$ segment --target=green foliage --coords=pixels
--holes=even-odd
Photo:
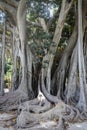
[[[6,61],[4,71],[5,69],[5,76],[4,80],[5,78],[5,83],[9,83],[8,84],[9,87],[11,83],[11,79],[12,69],[12,65],[11,58],[8,58]]]
[[[53,44],[52,39],[52,35],[47,33],[42,30],[35,29],[37,30],[33,31],[35,32],[31,34],[30,39],[32,39],[30,43],[30,46],[34,53],[36,54],[34,55],[40,58],[42,58],[45,54],[46,53],[45,50],[47,50],[48,51],[51,44]]]
[[[5,74],[8,72],[12,72],[12,63],[10,58],[8,59],[7,60],[5,64]]]
[[[41,62],[44,55],[46,55],[49,50],[51,44],[53,46],[51,47],[56,47],[56,45],[53,41],[53,37],[58,19],[59,14],[62,1],[60,0],[37,0],[39,1],[34,0],[30,1],[32,0],[27,0],[28,4],[27,3],[28,8],[27,13],[27,20],[30,20],[28,21],[38,23],[38,17],[41,17],[45,19],[46,24],[47,24],[51,17],[50,14],[50,9],[54,10],[53,11],[53,13],[54,15],[56,11],[57,13],[57,15],[55,15],[55,18],[49,30],[49,34],[43,31],[43,29],[38,25],[39,26],[35,25],[30,25],[27,27],[29,42],[30,47],[34,55],[35,55],[34,62],[36,65],[39,62]],[[65,23],[65,25],[63,29],[61,39],[59,45],[59,47],[64,49],[67,44],[65,44],[65,42],[67,43],[67,41],[71,35],[74,25],[75,21],[75,17],[74,6],[73,6],[70,11],[68,15],[67,16]],[[54,51],[50,50],[50,52],[49,53],[54,55],[57,53]],[[45,68],[45,65],[42,66]]]
[[[71,35],[74,27],[75,21],[75,15],[74,8],[73,6],[70,10],[68,15],[67,16],[66,21],[64,25],[64,28],[63,29],[61,38],[59,46],[63,45],[64,42],[65,44],[65,41],[67,41]],[[64,46],[65,46],[66,45],[64,45]]]
[[[27,5],[29,8],[28,13],[28,17],[32,19],[33,20],[38,17],[43,17],[41,18],[49,19],[50,17],[50,10],[49,10],[52,6],[54,9],[54,13],[58,7],[58,6],[62,5],[60,4],[61,2],[61,0],[57,1],[58,0],[51,0],[53,1],[49,0],[42,0],[44,1],[40,0],[36,1],[37,0],[31,0],[33,1],[29,0],[27,1]]]
[[[47,60],[44,61],[45,64],[49,64],[49,61]]]

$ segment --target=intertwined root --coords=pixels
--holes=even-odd
[[[3,95],[5,96],[0,97],[0,110],[6,111],[13,110],[17,110],[20,103],[25,101],[29,99],[28,98],[27,95],[17,90],[18,91],[12,92],[8,92],[10,93]]]
[[[65,122],[73,122],[71,121],[75,122],[79,120],[87,119],[87,114],[85,111],[86,115],[84,113],[80,113],[80,112],[77,108],[67,105],[64,103],[62,101],[54,106],[52,106],[49,102],[47,107],[47,104],[45,104],[42,106],[40,106],[38,100],[36,99],[31,101],[26,102],[19,107],[20,109],[21,107],[21,111],[17,119],[17,126],[20,127],[29,127],[27,128],[31,127],[34,128],[32,127],[36,125],[34,124],[39,124],[40,126],[40,122],[49,121],[49,120],[52,121],[52,120],[57,122],[56,126],[54,127],[58,129],[58,130],[62,129],[60,130],[65,130]]]
[[[28,127],[29,129],[38,124],[39,126],[40,124],[40,122],[46,122],[50,120],[56,122],[55,128],[57,128],[57,130],[65,130],[65,125],[63,125],[67,122],[75,122],[79,120],[82,120],[80,121],[87,119],[87,111],[82,112],[80,111],[76,108],[72,106],[66,104],[60,100],[61,101],[56,104],[57,105],[53,105],[45,99],[46,100],[41,101],[36,98],[36,99],[24,102],[27,98],[27,96],[23,94],[19,93],[19,91],[15,92],[13,92],[5,95],[3,99],[2,97],[0,101],[1,109],[6,111],[13,110],[18,108],[18,114],[19,114],[17,118],[17,126],[20,127]],[[50,124],[49,127],[51,127]]]

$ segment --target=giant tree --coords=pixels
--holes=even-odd
[[[7,0],[5,1],[4,2],[2,1],[0,2],[0,6],[1,10],[4,10],[8,17],[7,18],[10,28],[12,28],[11,31],[13,39],[12,42],[12,46],[13,50],[12,48],[13,54],[12,52],[13,62],[13,66],[12,83],[12,90],[10,94],[8,94],[8,98],[9,98],[8,102],[10,102],[11,101],[9,96],[12,96],[13,97],[13,102],[15,101],[20,102],[20,100],[25,99],[29,98],[28,97],[29,91],[32,91],[31,85],[29,89],[28,87],[27,82],[28,77],[27,79],[27,59],[26,57],[27,53],[26,51],[28,50],[26,46],[27,45],[26,42],[27,42],[26,37],[26,28],[25,24],[26,20],[26,11],[25,9],[26,5],[26,1],[21,0],[20,2],[15,1],[11,0],[11,2],[10,2]],[[19,84],[17,84],[17,71],[20,71],[20,77],[19,75],[20,79]],[[17,68],[17,64],[20,64],[20,68]],[[13,90],[17,89],[15,88],[18,88],[17,91],[13,91]],[[14,95],[16,97],[17,94],[17,98],[15,98],[14,99]],[[28,62],[30,62],[29,60]],[[20,70],[17,70],[18,69]],[[18,98],[19,97],[21,98]]]
[[[34,105],[31,106],[29,101],[28,104],[28,108],[25,107],[26,111],[22,111],[18,118],[18,126],[22,126],[22,124],[24,125],[32,121],[36,121],[38,122],[42,119],[51,119],[58,118],[61,116],[61,112],[64,112],[66,108],[68,108],[69,116],[62,115],[64,120],[76,119],[80,118],[83,119],[87,117],[85,116],[84,118],[84,114],[80,114],[78,110],[83,111],[86,115],[86,106],[87,108],[86,101],[86,74],[85,67],[86,62],[83,48],[85,44],[85,33],[87,25],[86,16],[86,11],[87,3],[85,0],[83,1],[79,0],[76,2],[75,21],[75,26],[68,41],[68,43],[61,58],[58,66],[55,73],[53,77],[51,73],[52,71],[52,67],[54,59],[54,53],[56,53],[57,49],[62,33],[65,21],[67,17],[70,8],[74,1],[69,1],[63,0],[61,6],[60,14],[58,20],[57,26],[54,34],[53,41],[55,45],[55,46],[50,45],[48,52],[43,57],[42,63],[42,67],[39,80],[40,80],[41,89],[44,95],[48,101],[52,103],[57,104],[56,107],[55,107],[47,112],[41,114],[36,114],[47,110],[45,110],[46,108],[45,107],[43,111],[40,107],[38,111],[36,110],[38,109],[34,109]],[[48,29],[46,24],[45,19],[39,18],[42,27],[46,33],[50,33]],[[50,94],[51,89],[56,89],[57,91],[57,96],[54,96]],[[62,111],[57,111],[59,108],[57,108],[60,107]],[[31,114],[33,113],[32,112],[37,113],[35,114]],[[26,109],[28,109],[28,113],[26,112],[27,110]],[[51,87],[51,83],[52,81],[52,85]],[[75,113],[77,113],[76,115],[75,117]],[[25,117],[25,119],[23,118],[21,117]]]
[[[57,8],[55,12],[53,17],[49,18],[46,14],[48,10],[44,10],[45,6],[48,7],[51,1],[45,2],[47,1],[27,1],[27,16],[25,11],[26,3],[24,0],[21,0],[18,2],[12,0],[9,3],[9,0],[4,0],[6,2],[1,2],[0,8],[5,10],[9,16],[12,14],[11,23],[14,27],[13,34],[13,61],[14,65],[13,76],[13,87],[14,89],[14,84],[16,80],[17,67],[17,63],[19,63],[19,77],[20,81],[19,81],[17,90],[8,94],[8,99],[7,103],[13,103],[13,101],[17,101],[17,103],[25,99],[30,98],[30,94],[34,94],[36,91],[35,99],[29,101],[20,106],[19,109],[21,112],[17,120],[17,125],[23,127],[27,125],[32,122],[39,122],[40,120],[51,119],[51,120],[55,118],[60,121],[58,126],[60,130],[61,119],[68,120],[75,120],[79,118],[84,119],[86,114],[87,100],[86,93],[87,95],[86,84],[86,70],[87,72],[86,63],[87,58],[86,53],[86,45],[87,37],[86,39],[87,23],[86,15],[87,1],[85,0],[77,0],[79,1],[69,0],[55,1],[51,4],[56,5]],[[71,30],[69,36],[65,36],[67,40],[67,44],[64,48],[62,52],[62,56],[55,62],[58,54],[58,47],[65,43],[64,36],[65,31],[66,33],[65,27],[67,26]],[[38,93],[38,88],[42,92],[45,98],[38,101],[36,97]],[[5,95],[0,102],[6,101]],[[73,22],[74,21],[72,25],[70,25],[71,18]],[[13,10],[8,10],[9,5]],[[27,20],[27,24],[25,24],[25,17]],[[13,99],[16,94],[17,98]],[[7,7],[4,3],[7,2]],[[26,29],[27,31],[27,39],[26,36]],[[10,100],[9,96],[13,98]],[[42,15],[42,11],[43,13],[45,15]],[[64,114],[65,111],[67,115]],[[55,65],[57,62],[57,66]],[[38,5],[41,4],[41,6]],[[72,9],[72,14],[71,12]],[[14,10],[14,15],[13,13]],[[3,104],[2,107],[3,109]]]

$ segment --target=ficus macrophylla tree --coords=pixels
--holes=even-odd
[[[11,19],[8,18],[9,23],[12,29],[11,30],[12,36],[13,38],[12,43],[13,41],[12,46],[13,50],[12,48],[13,66],[12,83],[12,90],[16,90],[14,89],[18,88],[16,92],[12,92],[15,93],[19,93],[21,94],[16,94],[20,96],[21,95],[23,97],[28,98],[28,93],[29,95],[28,91],[31,91],[32,95],[33,94],[31,84],[29,81],[29,85],[31,90],[30,90],[29,89],[27,85],[29,79],[28,80],[27,72],[27,68],[30,72],[32,67],[28,66],[27,64],[27,62],[28,64],[27,59],[31,59],[32,56],[30,56],[31,54],[27,57],[30,52],[27,54],[27,52],[26,52],[28,49],[26,43],[27,42],[26,39],[26,11],[25,9],[26,5],[26,1],[22,1],[22,0],[18,2],[12,0],[11,2],[7,1],[1,1],[0,3],[0,7],[3,11],[3,8],[7,13],[9,17],[9,14]],[[20,72],[20,76],[19,74],[20,80],[18,85],[17,81],[17,64],[20,64],[19,70]],[[29,63],[30,64],[32,65],[32,60],[30,60]],[[18,97],[17,100],[19,100]],[[28,77],[30,78],[31,76]],[[10,11],[9,9],[10,7]],[[20,99],[22,99],[21,97]],[[21,93],[22,92],[24,93]]]
[[[75,119],[75,120],[79,118],[84,119],[84,115],[79,114],[83,111],[86,115],[87,101],[87,87],[86,89],[87,72],[86,61],[87,57],[86,53],[87,31],[87,21],[86,17],[87,11],[87,0],[76,0],[78,1],[70,0],[54,1],[53,6],[56,5],[56,12],[54,7],[54,13],[52,18],[48,17],[47,12],[42,10],[43,9],[48,5],[50,5],[50,1],[46,2],[47,1],[37,1],[39,2],[33,1],[26,1],[22,0],[18,1],[14,0],[8,1],[10,0],[0,1],[0,9],[4,10],[7,14],[12,17],[8,17],[8,22],[10,19],[10,25],[12,29],[12,36],[13,40],[12,45],[13,69],[12,84],[12,90],[8,95],[8,100],[6,104],[13,103],[16,101],[16,105],[23,101],[34,98],[33,99],[24,103],[24,105],[19,107],[19,110],[23,110],[18,117],[17,122],[18,127],[23,127],[32,121],[34,122],[38,122],[43,119],[52,119],[56,118],[59,119],[59,123],[58,127],[61,128],[61,121],[62,119],[66,120]],[[56,58],[58,54],[58,48],[62,44],[63,48],[62,54],[58,60],[56,67],[55,63]],[[1,98],[0,102],[3,108],[6,106],[1,103],[6,100],[7,96]],[[41,92],[43,97],[44,95],[43,101],[37,99],[37,95],[40,96]],[[66,47],[64,45],[61,41],[63,40],[65,44],[67,38],[67,42]],[[17,83],[17,72],[18,71],[19,80]],[[41,17],[41,10],[45,16]],[[65,27],[70,31],[66,33]],[[64,111],[65,112],[71,115],[64,115]],[[17,63],[19,67],[17,71]],[[37,7],[37,6],[39,7],[39,12]],[[66,39],[64,40],[64,36]],[[11,8],[11,10],[8,9]]]

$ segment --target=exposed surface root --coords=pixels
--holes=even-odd
[[[42,113],[50,109],[52,106],[47,100],[41,101],[40,102],[37,98],[31,101],[27,101],[21,104],[18,109],[19,112],[24,111],[30,112],[33,113]]]
[[[28,98],[26,94],[22,92],[18,91],[14,91],[16,92],[8,92],[10,93],[3,95],[5,96],[0,97],[0,110],[7,111],[12,110],[16,110],[17,109],[19,104],[24,101],[27,100],[28,100]]]
[[[42,106],[38,105],[40,104],[37,99],[33,99],[35,100],[24,102],[26,103],[23,103],[21,107],[18,107],[22,109],[21,110],[20,114],[17,119],[17,127],[20,128],[29,128],[29,130],[33,130],[35,125],[36,126],[39,125],[40,127],[40,123],[46,121],[46,122],[48,121],[52,121],[56,122],[56,124],[53,128],[55,127],[55,129],[60,130],[65,130],[65,125],[63,125],[67,122],[72,122],[81,121],[82,119],[86,119],[87,114],[85,117],[83,112],[82,115],[79,110],[77,108],[67,105],[61,101],[62,102],[60,102],[54,106],[51,106],[49,102],[47,107],[47,104]],[[50,128],[49,126],[48,128]]]
[[[67,121],[72,121],[74,118],[76,113],[74,111],[72,107],[68,106],[66,108],[66,114],[68,115],[64,115],[64,119]]]
[[[32,123],[33,122],[37,122],[49,120],[54,120],[54,119],[58,120],[61,114],[65,112],[65,104],[62,102],[58,104],[54,107],[52,108],[51,109],[39,114],[37,114],[31,111],[30,112],[28,111],[22,110],[20,114],[17,119],[17,126],[19,127],[23,127],[27,125],[28,124]],[[40,109],[41,111],[41,108]]]
[[[17,117],[17,129],[20,130],[24,129],[33,130],[66,130],[67,125],[66,127],[67,122],[73,122],[73,123],[78,121],[82,121],[86,119],[87,119],[87,113],[86,111],[81,113],[78,109],[72,106],[70,106],[62,102],[62,101],[55,105],[50,104],[47,100],[44,100],[41,104],[41,100],[40,102],[36,97],[36,99],[24,102],[23,102],[19,105],[19,109],[18,110],[19,113],[18,118],[15,114],[8,117],[5,116],[5,120],[4,118],[1,120],[0,119],[0,123],[2,127],[6,126],[6,121],[7,123],[7,128],[10,124],[11,126],[15,125],[15,122],[10,121]],[[14,102],[15,105],[12,108],[14,109],[16,104],[21,102]],[[11,105],[10,100],[7,102]],[[3,108],[6,108],[6,106],[3,106]],[[11,106],[9,106],[9,110],[10,108]],[[13,102],[12,103],[13,105]],[[3,120],[3,123],[2,121]]]
[[[65,130],[64,121],[60,115],[58,126],[55,128],[58,128],[58,130]]]
[[[52,130],[65,130],[65,123],[67,122],[71,122],[82,121],[87,119],[87,112],[81,112],[76,108],[72,106],[70,106],[61,101],[57,104],[56,105],[52,105],[51,103],[46,100],[41,101],[36,98],[36,99],[24,102],[22,102],[28,99],[27,96],[21,93],[18,92],[20,91],[16,91],[16,92],[9,93],[7,94],[3,97],[1,97],[0,104],[1,105],[0,107],[1,109],[6,111],[18,109],[19,114],[17,118],[17,127],[20,128],[28,128],[28,130],[34,130],[34,127],[37,126],[41,127],[41,122],[46,122],[51,121],[49,122],[53,121],[55,125],[52,126],[53,129]],[[51,130],[51,126],[51,125],[47,123],[45,126],[46,127]],[[14,125],[13,122],[8,121],[7,124],[8,125]],[[4,127],[6,125],[5,122],[0,121]],[[40,128],[40,130],[42,129],[44,128]],[[43,129],[45,130],[45,128]]]
[[[80,120],[85,121],[83,120],[87,120],[87,112],[85,111],[83,112],[79,115]]]
[[[12,112],[14,113],[9,112],[11,113],[3,113],[1,114],[0,112],[0,130],[1,128],[1,127],[6,128],[6,127],[9,128],[10,126],[14,126],[16,123],[17,113]]]

